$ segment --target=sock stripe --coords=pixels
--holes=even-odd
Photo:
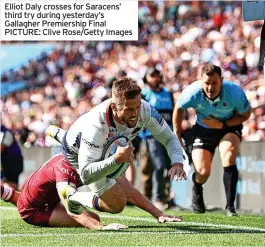
[[[8,187],[4,187],[4,189],[2,197],[3,200],[7,201],[12,197],[14,190],[13,189]]]
[[[94,208],[99,211],[102,212],[103,212],[105,211],[101,209],[99,205],[99,200],[100,198],[96,196],[94,196],[92,203]]]

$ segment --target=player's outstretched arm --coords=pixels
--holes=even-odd
[[[140,208],[149,213],[155,218],[156,218],[159,223],[172,222],[181,222],[183,217],[179,216],[173,216],[164,214],[164,213],[157,208],[142,194],[135,188],[134,188],[128,180],[123,176],[120,177],[116,179],[116,180],[121,187],[125,193],[127,197],[127,201],[132,204]]]
[[[158,112],[155,109],[151,108],[149,119],[147,124],[146,127],[151,133],[153,137],[165,147],[167,151],[172,163],[172,167],[169,171],[169,175],[172,179],[175,176],[177,180],[182,178],[186,179],[186,174],[183,168],[183,156],[182,147],[178,138],[172,131],[168,125]]]
[[[170,177],[172,181],[174,177],[178,180],[187,179],[186,172],[185,174],[183,163],[183,154],[182,147],[176,135],[174,135],[174,134],[166,123],[164,123],[165,127],[164,125],[163,131],[156,135],[153,135],[155,139],[161,143],[166,149],[168,153],[172,163],[171,167],[168,173]]]

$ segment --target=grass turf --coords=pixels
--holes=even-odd
[[[221,213],[209,213],[202,215],[197,215],[190,212],[178,211],[170,211],[166,212],[176,215],[182,215],[184,219],[184,223],[158,224],[153,218],[143,211],[133,207],[127,207],[123,213],[117,215],[105,214],[100,214],[104,224],[118,222],[129,226],[129,229],[121,231],[93,231],[82,228],[45,228],[32,226],[27,224],[19,218],[17,211],[8,204],[1,202],[0,215],[1,213],[1,246],[265,246],[265,216],[256,216],[242,215],[239,217],[227,217]]]

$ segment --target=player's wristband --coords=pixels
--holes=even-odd
[[[228,126],[226,122],[226,121],[221,122],[223,123],[223,125],[222,129],[224,129],[228,128]]]

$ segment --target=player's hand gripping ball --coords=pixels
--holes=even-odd
[[[118,141],[119,145],[122,147],[126,147],[128,142],[128,138],[123,136],[119,136],[121,137],[117,137],[111,140],[105,147],[102,154],[102,160],[106,159],[115,154],[116,150],[117,150],[117,146],[116,142]],[[116,170],[110,174],[109,174],[105,177],[115,179],[124,173],[128,168],[130,164],[131,163],[128,162],[120,164]]]

